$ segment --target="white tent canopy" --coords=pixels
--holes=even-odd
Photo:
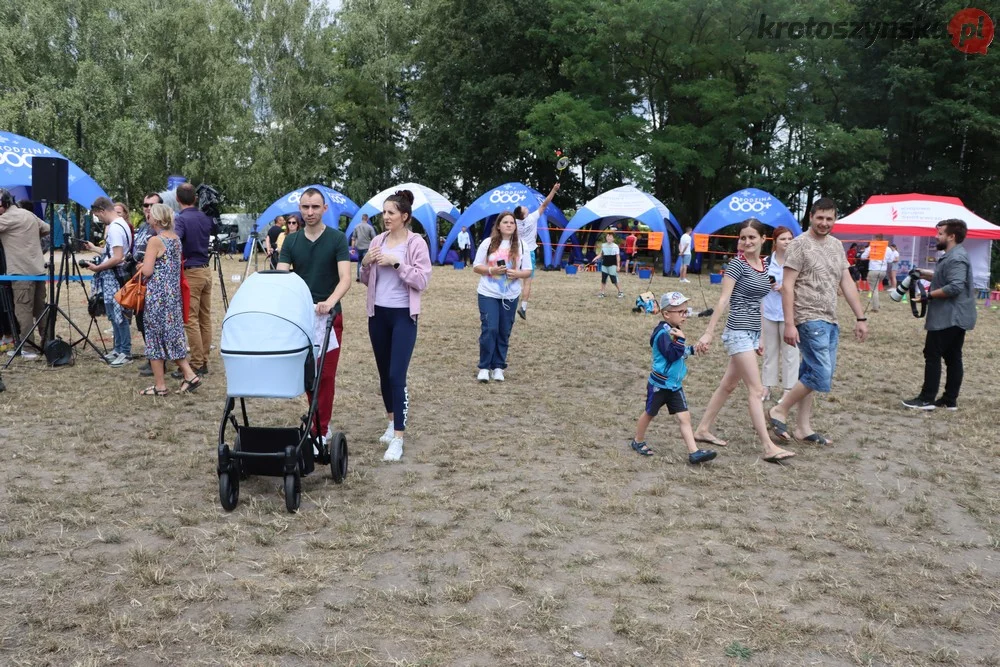
[[[441,194],[430,188],[417,183],[410,182],[387,188],[369,199],[352,218],[345,232],[350,239],[354,229],[360,222],[362,215],[368,215],[370,219],[381,214],[385,200],[397,191],[408,190],[413,193],[412,217],[421,223],[427,235],[431,257],[437,257],[438,239],[436,217],[442,217],[454,224],[460,216],[458,209]]]
[[[959,219],[965,221],[969,231],[964,244],[972,262],[975,286],[983,289],[990,285],[990,261],[992,240],[1000,239],[1000,228],[968,210],[959,198],[912,193],[895,195],[878,195],[870,197],[860,209],[837,221],[832,232],[842,240],[866,240],[877,234],[896,244],[901,256],[898,268],[901,272],[916,266],[925,267],[932,266],[940,254],[936,249],[936,224],[945,219]]]

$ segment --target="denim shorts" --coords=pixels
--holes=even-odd
[[[831,391],[832,379],[836,364],[837,349],[839,341],[839,326],[819,319],[798,324],[800,358],[799,381],[812,390],[825,393]]]
[[[760,331],[755,332],[747,330],[736,330],[725,328],[721,336],[721,339],[726,353],[730,356],[749,351],[754,352],[759,348],[761,335]]]
[[[681,254],[681,266],[690,266],[692,258],[692,253]]]

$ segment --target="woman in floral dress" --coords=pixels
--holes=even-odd
[[[153,371],[155,384],[139,392],[144,396],[165,396],[169,392],[166,385],[164,364],[166,359],[174,360],[183,374],[183,381],[178,393],[188,393],[200,387],[201,380],[191,367],[187,359],[180,284],[181,260],[181,241],[174,232],[174,213],[167,205],[153,204],[149,220],[158,234],[149,239],[141,270],[147,285],[144,313],[145,335],[145,353]]]

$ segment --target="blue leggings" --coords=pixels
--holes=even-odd
[[[369,334],[380,379],[381,392],[386,411],[393,413],[394,431],[405,431],[408,412],[408,395],[406,379],[409,364],[415,344],[417,332],[417,323],[410,315],[408,308],[390,308],[374,306],[374,316],[369,318],[368,323]]]

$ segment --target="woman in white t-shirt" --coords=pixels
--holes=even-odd
[[[772,388],[778,387],[779,377],[779,356],[781,371],[781,383],[785,394],[792,388],[798,379],[799,357],[798,348],[787,344],[783,339],[785,326],[781,294],[785,253],[793,238],[792,230],[780,225],[773,233],[773,249],[768,266],[768,275],[773,278],[772,291],[762,300],[762,330],[764,345],[762,380],[766,390],[764,400],[770,399]]]
[[[608,231],[605,236],[605,242],[600,245],[597,255],[592,262],[600,262],[601,282],[601,288],[598,296],[604,299],[605,295],[606,284],[609,278],[618,291],[617,298],[623,298],[624,294],[618,282],[618,270],[620,269],[621,259],[620,249],[615,240],[614,231]]]
[[[531,260],[523,243],[519,240],[517,223],[512,212],[499,213],[490,236],[479,245],[473,265],[473,271],[481,276],[477,289],[481,323],[479,370],[477,378],[479,382],[504,381],[509,338],[515,317],[523,279],[531,276]]]

